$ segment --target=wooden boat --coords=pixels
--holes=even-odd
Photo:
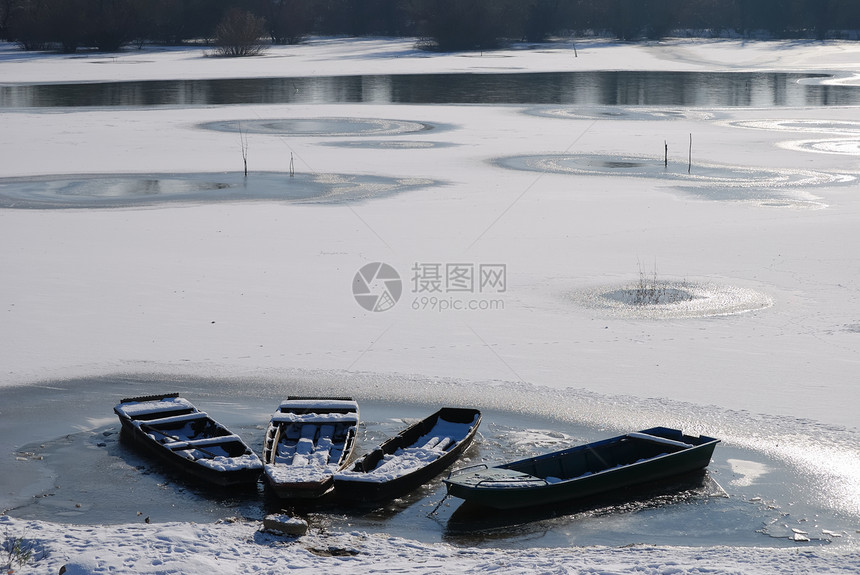
[[[509,509],[554,504],[636,486],[705,468],[709,463],[718,439],[704,436],[696,437],[685,435],[680,431],[663,427],[657,427],[493,467],[483,465],[455,471],[444,480],[448,494],[465,500],[470,503],[501,509]]]
[[[163,461],[199,479],[221,486],[257,483],[263,465],[256,454],[236,435],[176,393],[164,395],[155,395],[122,399],[114,409],[121,422],[121,435]]]
[[[305,398],[290,398],[280,404],[267,429],[263,450],[264,475],[268,484],[277,496],[288,499],[303,499],[320,497],[330,491],[333,485],[333,474],[347,466],[354,449],[359,419],[358,404],[350,398]]]
[[[355,502],[367,502],[393,498],[406,493],[429,481],[450,466],[472,442],[481,421],[481,413],[477,409],[457,408],[444,408],[411,425],[383,443],[360,459],[349,469],[334,474],[335,493],[340,498]]]

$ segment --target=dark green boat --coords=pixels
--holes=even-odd
[[[465,500],[471,503],[499,509],[508,509],[547,505],[596,495],[640,485],[705,468],[710,462],[715,447],[719,440],[711,437],[685,435],[681,431],[663,427],[656,427],[645,430],[493,467],[475,466],[453,472],[444,480],[448,494]]]

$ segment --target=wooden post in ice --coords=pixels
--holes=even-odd
[[[691,172],[692,158],[692,133],[690,133],[689,138],[688,160],[688,174],[692,173]]]
[[[247,161],[248,149],[248,145],[247,138],[240,126],[239,132],[240,134],[240,140],[243,160],[244,166],[244,176],[247,177],[248,173],[248,165]]]
[[[668,168],[668,145],[666,140],[664,140],[664,168]]]

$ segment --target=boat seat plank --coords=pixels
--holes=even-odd
[[[314,444],[312,440],[306,437],[302,437],[296,444],[295,451],[296,455],[300,455],[307,456],[312,453],[314,448]]]
[[[438,444],[441,438],[437,437],[438,436],[433,436],[420,447],[426,448],[428,449],[433,447],[437,444]]]
[[[310,455],[314,449],[314,438],[317,432],[317,426],[311,425],[306,425],[301,428],[301,435],[294,447],[291,461],[292,465],[308,465]],[[282,456],[289,457],[285,452]],[[289,461],[287,458],[283,461]]]
[[[327,413],[334,413],[351,411],[355,412],[358,408],[357,402],[350,398],[331,398],[309,397],[292,397],[279,404],[279,410],[283,411],[310,412],[314,410],[320,410]]]
[[[205,412],[197,412],[193,413],[149,420],[138,422],[145,426],[159,426],[194,421],[208,418],[208,414]]]
[[[195,410],[194,405],[182,398],[166,398],[160,401],[147,401],[123,403],[116,407],[131,419],[146,419],[150,416],[160,413],[172,412],[186,410]]]
[[[165,443],[164,446],[172,451],[192,449],[199,447],[213,446],[240,441],[242,440],[235,434],[194,440],[187,440]]]
[[[627,434],[627,437],[655,442],[687,449],[693,447],[691,444],[666,438],[638,432],[632,432]]]
[[[445,450],[453,441],[452,437],[445,437],[433,436],[420,447],[423,449],[432,449]]]
[[[271,422],[276,423],[324,424],[347,423],[356,426],[358,422],[356,413],[330,413],[324,414],[308,413],[304,414],[288,413],[276,413],[271,417]]]
[[[325,440],[331,444],[331,438],[334,437],[335,429],[335,424],[325,424],[320,426],[320,444]]]

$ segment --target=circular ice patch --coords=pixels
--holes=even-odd
[[[0,179],[0,208],[40,209],[139,207],[181,202],[192,203],[250,201],[282,201],[294,203],[336,203],[373,198],[428,186],[434,183],[430,180],[414,178],[396,178],[334,174],[294,174],[275,172],[252,172],[245,176],[241,172],[231,173],[77,175],[58,175]]]
[[[754,202],[758,205],[767,206],[787,205],[819,208],[825,206],[806,190],[811,187],[855,182],[856,177],[848,174],[836,174],[806,170],[775,170],[697,163],[670,161],[665,166],[663,158],[617,155],[585,154],[549,154],[544,155],[528,155],[499,158],[494,161],[496,165],[510,169],[559,174],[653,178],[671,181],[677,189],[710,200]]]
[[[542,117],[560,119],[589,120],[630,120],[637,121],[682,120],[710,120],[715,117],[713,113],[709,112],[687,109],[650,108],[609,106],[572,106],[568,107],[546,106],[541,106],[523,110],[527,114]]]
[[[860,138],[853,138],[849,139],[844,138],[840,139],[824,139],[781,142],[778,146],[788,149],[819,153],[846,155],[856,156],[860,155]]]
[[[775,131],[787,131],[811,133],[844,134],[860,134],[860,121],[840,120],[794,119],[763,120],[746,120],[727,122],[727,125],[735,127]]]
[[[371,118],[350,118],[325,117],[321,118],[297,118],[234,120],[203,123],[199,127],[211,130],[285,136],[324,137],[386,136],[412,133],[432,130],[435,126],[431,124],[420,122]]]
[[[847,155],[855,156],[860,155],[860,121],[842,120],[790,119],[792,120],[751,120],[730,122],[726,125],[740,128],[808,133],[833,134],[846,136],[839,138],[792,141],[778,143],[780,147],[793,150],[821,153]]]
[[[794,199],[771,199],[762,198],[758,199],[745,200],[745,203],[749,203],[757,206],[769,208],[787,208],[803,210],[814,210],[826,208],[827,204],[819,201]]]
[[[675,319],[731,315],[770,307],[774,303],[769,296],[747,288],[696,282],[659,280],[645,283],[633,282],[626,284],[594,287],[565,294],[565,298],[581,306],[602,311],[614,317],[637,319]]]
[[[565,174],[606,176],[623,175],[633,177],[666,179],[687,184],[703,183],[708,184],[730,185],[740,187],[784,186],[794,183],[806,186],[833,182],[838,178],[819,172],[758,169],[697,163],[690,165],[686,162],[670,161],[665,165],[662,158],[625,155],[579,154],[547,154],[504,157],[494,161],[497,165],[510,169]]]

